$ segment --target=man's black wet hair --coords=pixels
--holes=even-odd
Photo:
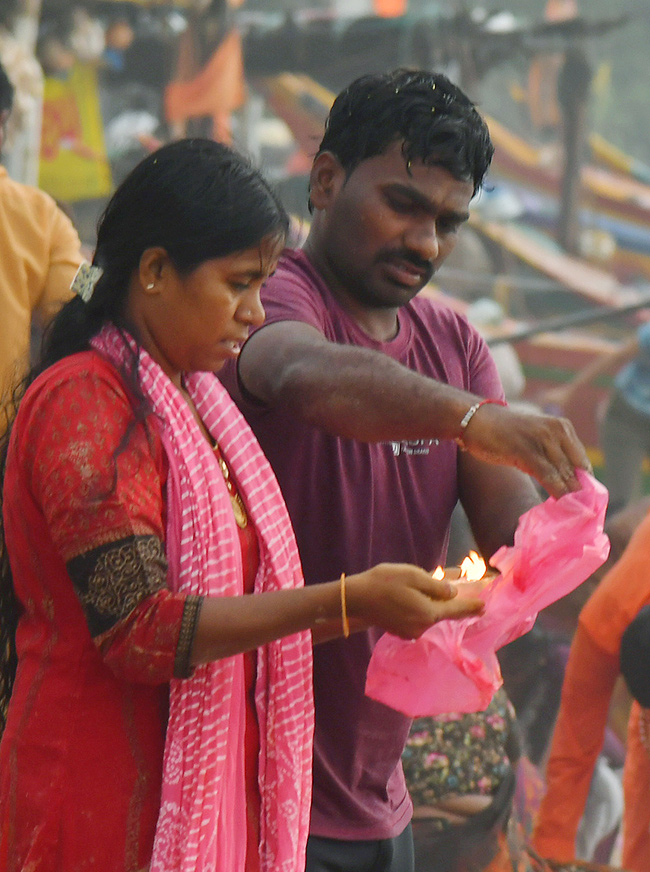
[[[406,164],[418,160],[427,164],[441,166],[459,180],[473,182],[474,194],[480,189],[494,152],[487,126],[470,99],[443,74],[422,70],[398,69],[389,73],[366,75],[355,80],[338,95],[331,109],[317,154],[327,150],[335,155],[348,175],[364,160],[382,154],[396,141],[402,141]]]
[[[623,633],[620,649],[620,668],[629,690],[633,697],[645,708],[650,708],[650,605],[646,605],[639,612]]]
[[[11,111],[13,105],[14,93],[14,87],[9,78],[3,66],[0,63],[0,113],[7,111]]]

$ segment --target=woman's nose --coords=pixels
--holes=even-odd
[[[253,327],[259,326],[263,323],[265,316],[265,312],[261,300],[260,288],[255,288],[248,292],[242,300],[238,310],[238,314],[241,320]]]

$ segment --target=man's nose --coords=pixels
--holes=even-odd
[[[435,219],[419,222],[411,227],[408,231],[405,238],[406,246],[420,257],[424,261],[431,262],[436,260],[439,254],[440,246]]]

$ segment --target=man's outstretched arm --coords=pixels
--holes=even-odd
[[[519,413],[491,403],[482,406],[461,433],[460,423],[470,407],[480,398],[412,371],[382,353],[369,349],[329,342],[313,327],[297,321],[283,321],[271,324],[256,332],[243,347],[239,362],[239,375],[242,386],[251,395],[269,406],[283,406],[304,420],[337,435],[369,442],[426,439],[453,439],[462,435],[467,452],[480,460],[514,467],[535,477],[549,493],[557,496],[579,487],[575,474],[575,467],[590,468],[587,456],[570,423],[566,419]]]

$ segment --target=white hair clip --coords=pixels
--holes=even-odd
[[[71,290],[79,296],[85,303],[89,302],[93,294],[96,284],[103,273],[103,269],[84,261],[79,267],[71,285]]]

